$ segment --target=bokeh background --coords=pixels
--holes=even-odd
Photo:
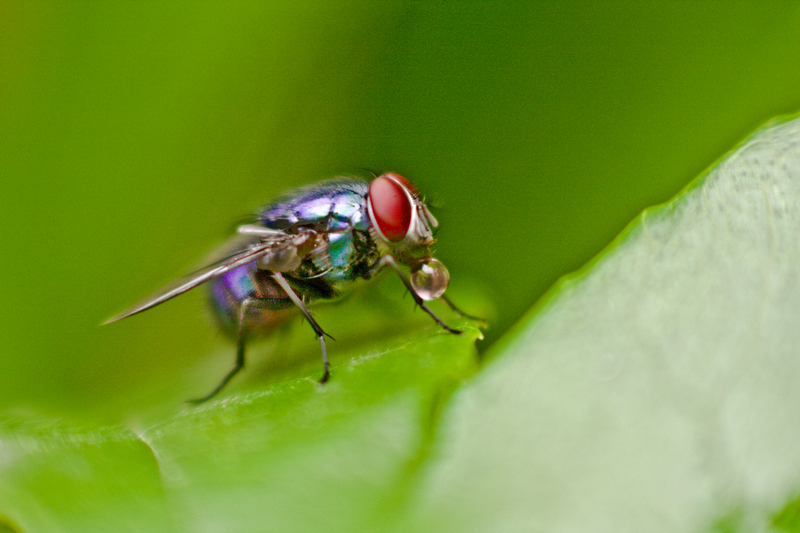
[[[115,420],[137,409],[186,398],[199,366],[215,376],[230,364],[230,348],[203,311],[203,294],[189,294],[142,316],[100,329],[99,322],[189,269],[227,234],[238,219],[286,188],[344,173],[395,170],[412,179],[435,206],[441,225],[436,254],[451,270],[453,299],[479,293],[494,309],[484,351],[556,280],[589,260],[643,208],[666,200],[766,119],[800,109],[800,9],[794,2],[285,2],[29,2],[0,0],[0,295],[0,412],[41,412]]]

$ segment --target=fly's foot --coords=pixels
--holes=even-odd
[[[485,318],[480,317],[466,313],[458,307],[446,296],[443,295],[439,298],[446,303],[451,310],[460,316],[467,319],[482,323],[481,324],[484,328],[488,326],[487,321]]]
[[[463,330],[461,330],[455,329],[445,325],[444,328],[444,329],[450,333],[458,335],[462,335],[464,334]]]

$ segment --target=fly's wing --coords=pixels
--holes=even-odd
[[[268,234],[262,233],[254,239],[253,234],[246,231],[241,233],[252,236],[236,239],[224,247],[225,254],[224,258],[208,265],[178,280],[124,311],[108,319],[104,324],[108,324],[144,311],[158,305],[233,269],[251,262],[278,249],[283,246],[291,245],[290,241],[296,237],[282,232],[272,231]]]

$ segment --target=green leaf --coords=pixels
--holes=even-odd
[[[462,319],[463,336],[449,335],[430,325],[403,331],[401,315],[376,321],[360,306],[338,325],[354,338],[378,324],[390,338],[377,344],[344,344],[335,357],[336,379],[322,388],[315,383],[318,367],[282,368],[276,380],[196,408],[121,427],[90,427],[25,418],[6,419],[0,428],[0,523],[10,530],[119,531],[560,531],[704,531],[797,530],[797,492],[800,485],[800,386],[800,268],[800,119],[770,123],[667,204],[646,211],[613,243],[579,273],[563,279],[493,351],[486,369],[465,385],[478,366],[473,342],[482,335],[474,323]]]
[[[224,398],[184,411],[143,428],[91,428],[29,420],[5,420],[0,427],[0,520],[18,525],[19,531],[273,531],[358,530],[377,523],[395,511],[402,489],[424,458],[442,403],[456,386],[476,369],[475,339],[482,335],[475,325],[463,319],[464,336],[451,335],[432,325],[365,349],[335,357],[334,378],[323,387],[316,383],[319,365],[252,392]]]
[[[354,336],[379,324],[385,335],[400,335],[376,344],[344,344],[335,357],[336,378],[323,388],[316,384],[317,366],[279,368],[276,380],[202,406],[123,427],[90,427],[24,418],[6,419],[0,428],[0,523],[10,530],[119,531],[529,531],[533,530],[704,531],[797,530],[797,491],[800,486],[800,426],[795,422],[800,408],[800,327],[800,119],[770,123],[667,204],[646,211],[613,243],[579,273],[563,279],[493,351],[486,369],[465,385],[478,366],[473,342],[482,335],[474,323],[462,319],[463,336],[448,335],[431,325],[397,329],[408,318],[371,316],[362,304],[337,325]]]
[[[800,481],[800,218],[800,119],[775,122],[762,129],[665,205],[646,210],[613,244],[579,273],[563,279],[513,331],[473,383],[459,390],[446,410],[433,454],[409,507],[411,516],[397,531],[745,531],[795,528],[794,508]]]

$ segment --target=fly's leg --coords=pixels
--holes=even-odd
[[[274,272],[272,276],[275,280],[286,293],[292,301],[301,311],[312,327],[319,340],[322,353],[324,369],[323,374],[318,383],[324,383],[328,381],[330,377],[330,367],[324,338],[326,335],[330,337],[319,325],[313,317],[301,299],[297,295],[282,275],[278,272]]]
[[[405,275],[395,260],[391,255],[386,255],[381,260],[379,264],[381,265],[386,264],[390,265],[396,272],[407,289],[412,296],[416,304],[428,314],[432,317],[434,321],[447,331],[454,334],[464,334],[461,330],[454,329],[450,327],[445,323],[431,310],[427,306],[425,302],[417,293],[414,289],[410,281]]]
[[[443,295],[438,298],[442,300],[450,307],[450,309],[460,316],[468,319],[473,320],[480,322],[486,327],[486,319],[472,315],[468,314],[463,311],[458,307],[447,297],[447,296]]]
[[[247,308],[255,302],[251,299],[244,299],[240,307],[238,315],[237,332],[237,348],[235,364],[234,366],[217,386],[209,393],[201,398],[189,400],[188,403],[195,405],[203,403],[217,395],[240,370],[244,367],[245,361],[245,343],[246,339],[245,322]]]

